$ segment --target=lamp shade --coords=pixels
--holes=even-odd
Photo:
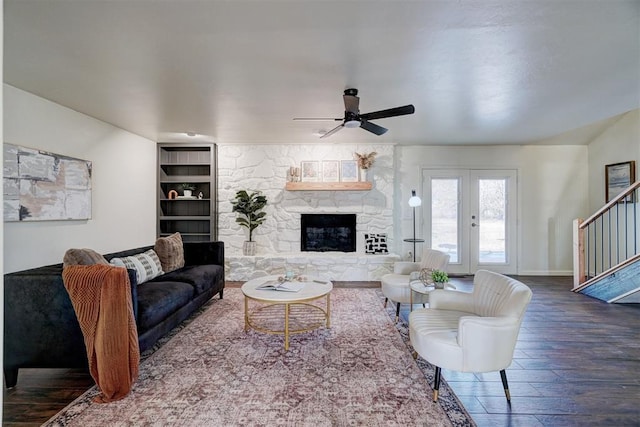
[[[416,195],[416,191],[414,190],[412,190],[412,196],[409,200],[408,203],[410,207],[416,207],[421,206],[422,202],[420,198]]]

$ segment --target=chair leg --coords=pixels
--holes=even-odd
[[[438,398],[439,389],[441,378],[441,368],[437,366],[435,368],[434,386],[433,389],[434,389],[433,400],[435,402],[437,402]]]
[[[500,374],[507,401],[510,403],[510,395],[507,379],[506,372],[504,369],[500,371]]]
[[[399,320],[400,308],[400,304],[398,301],[396,311],[396,320],[395,318],[396,324]]]
[[[382,307],[386,308],[388,300],[389,299],[385,297],[384,306]]]

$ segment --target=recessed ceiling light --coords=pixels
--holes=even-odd
[[[186,135],[190,137],[194,137],[197,136],[197,133],[193,132],[186,132]]]

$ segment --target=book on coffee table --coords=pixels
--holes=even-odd
[[[290,292],[298,292],[304,287],[304,283],[300,282],[293,282],[289,281],[281,282],[274,280],[270,280],[259,286],[255,289],[272,290]]]

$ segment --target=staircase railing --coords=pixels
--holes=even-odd
[[[575,219],[573,225],[573,249],[574,291],[578,290],[623,265],[629,260],[640,256],[640,209],[638,205],[640,201],[640,180],[630,186],[592,215],[587,220]]]

